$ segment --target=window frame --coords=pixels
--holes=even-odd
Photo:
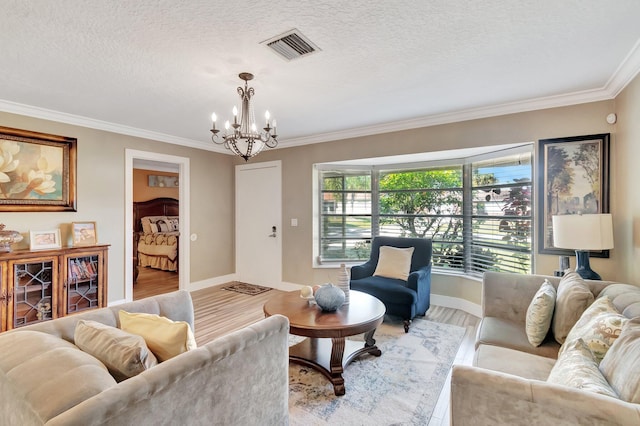
[[[382,173],[391,172],[400,172],[424,169],[433,169],[460,166],[462,170],[462,188],[448,188],[454,190],[462,190],[462,210],[461,215],[463,223],[462,237],[463,255],[461,268],[434,267],[434,271],[458,275],[480,276],[482,272],[474,271],[472,251],[474,245],[472,221],[477,218],[473,211],[473,191],[479,188],[472,185],[472,164],[496,158],[500,158],[518,154],[527,155],[530,160],[531,178],[528,183],[531,193],[529,215],[517,217],[521,220],[529,221],[529,232],[530,244],[528,249],[521,249],[500,246],[492,248],[500,250],[508,250],[513,253],[518,252],[523,252],[528,254],[530,262],[528,271],[522,273],[531,273],[534,269],[534,251],[536,236],[534,230],[535,219],[533,214],[535,206],[534,185],[535,180],[534,155],[534,143],[529,143],[515,147],[500,149],[482,154],[442,160],[381,164],[377,160],[375,165],[358,165],[323,163],[314,165],[314,170],[317,174],[314,184],[315,199],[319,208],[314,208],[314,222],[318,222],[314,229],[314,266],[319,267],[327,266],[331,267],[341,263],[356,264],[364,263],[368,259],[323,259],[321,255],[323,212],[323,172],[331,171],[360,172],[368,172],[371,177],[371,187],[369,192],[371,199],[371,239],[380,234],[380,192],[379,181]],[[504,187],[513,187],[513,182],[493,185]],[[487,246],[485,242],[474,246]],[[453,217],[454,215],[441,215],[441,217]],[[348,191],[343,188],[343,192],[354,192]]]

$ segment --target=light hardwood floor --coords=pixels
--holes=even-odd
[[[264,318],[263,305],[271,296],[282,292],[275,289],[253,296],[243,294],[223,289],[224,284],[200,290],[191,293],[195,312],[195,335],[198,345],[203,345],[219,337],[244,327]],[[475,337],[479,318],[460,310],[432,305],[425,316],[427,320],[459,326],[465,328],[466,332],[453,364],[471,365],[473,357]],[[177,273],[165,272],[142,267],[137,283],[134,287],[134,299],[141,298],[177,290],[178,286]],[[449,425],[450,421],[450,374],[444,385],[430,422],[428,426],[438,426]]]
[[[140,299],[177,290],[179,286],[179,276],[177,272],[161,271],[161,270],[145,267],[140,267],[138,278],[133,287],[133,296],[134,300]]]

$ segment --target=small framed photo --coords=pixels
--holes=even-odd
[[[61,244],[60,229],[54,229],[56,230],[38,231],[30,231],[30,250],[38,250],[60,248]]]
[[[97,244],[97,237],[96,222],[72,222],[73,240],[73,246],[91,246]]]

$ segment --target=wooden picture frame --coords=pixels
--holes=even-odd
[[[610,133],[602,134],[538,140],[538,179],[539,183],[538,200],[538,210],[540,219],[538,229],[538,252],[542,254],[575,255],[573,250],[554,248],[553,243],[552,216],[559,214],[580,214],[609,213],[609,153]],[[590,256],[608,258],[610,250],[590,251]]]
[[[148,175],[148,187],[157,187],[178,188],[179,186],[179,176],[155,175]]]
[[[97,235],[96,222],[72,222],[73,245],[78,247],[83,246],[91,246],[96,245],[98,240]]]
[[[39,250],[59,248],[61,247],[61,241],[60,232],[59,228],[54,230],[38,231],[30,231],[30,250]]]
[[[0,184],[0,212],[33,212],[76,211],[76,178],[77,156],[77,139],[5,127],[0,126],[0,157],[4,157],[4,163],[0,168],[1,177]]]

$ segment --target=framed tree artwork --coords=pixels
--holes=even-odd
[[[538,140],[538,176],[539,188],[538,209],[540,220],[538,240],[538,251],[543,254],[574,255],[574,250],[554,248],[553,242],[552,215],[609,213],[609,147],[610,133],[581,136]],[[609,257],[609,250],[590,252],[591,257]]]
[[[76,211],[76,161],[77,139],[11,128],[0,126],[0,211],[13,212]]]

